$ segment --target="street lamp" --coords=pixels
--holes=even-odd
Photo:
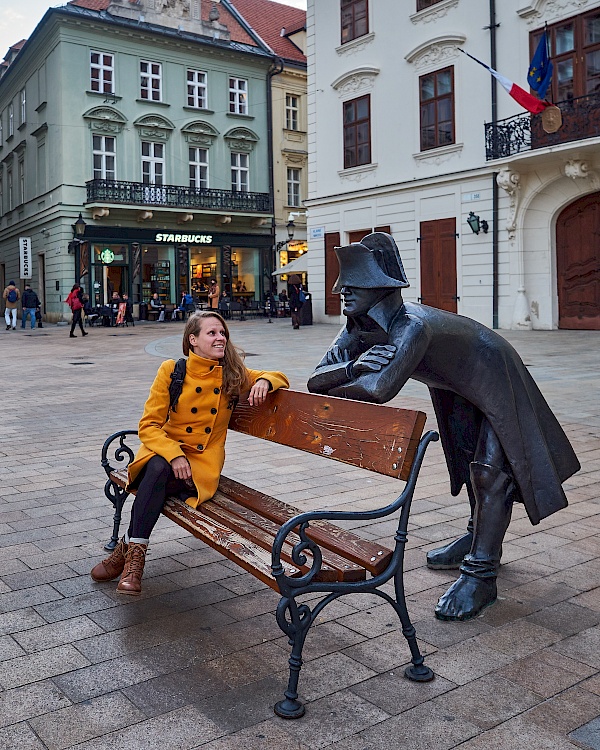
[[[72,227],[74,236],[73,241],[69,245],[69,252],[75,255],[75,283],[79,283],[81,270],[80,265],[80,255],[81,245],[84,241],[83,239],[87,225],[82,216],[81,211],[75,223]]]
[[[478,234],[481,230],[485,235],[488,231],[489,227],[488,223],[485,219],[481,219],[477,214],[476,216],[472,210],[466,220],[473,233]]]
[[[295,224],[293,220],[290,219],[287,224],[286,227],[288,234],[288,240],[283,240],[277,243],[276,248],[277,252],[292,240],[293,240],[295,228]]]

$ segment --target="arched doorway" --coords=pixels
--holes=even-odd
[[[556,227],[557,282],[558,288],[559,320],[559,328],[570,329],[600,330],[600,193],[594,193],[583,197],[566,207],[559,215]]]

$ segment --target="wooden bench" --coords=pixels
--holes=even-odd
[[[422,436],[426,415],[420,412],[281,389],[271,395],[261,407],[250,407],[246,401],[235,406],[229,429],[403,480],[404,488],[395,501],[373,511],[301,511],[222,475],[216,495],[195,510],[174,496],[167,499],[163,514],[281,594],[276,613],[277,622],[292,646],[289,662],[289,680],[284,700],[277,703],[274,711],[283,718],[298,718],[305,713],[297,691],[304,641],[312,624],[325,606],[348,592],[377,594],[389,603],[397,613],[411,653],[411,665],[406,668],[404,676],[416,681],[433,680],[433,673],[424,663],[406,607],[403,580],[403,560],[411,500],[427,445],[439,437],[432,431]],[[138,434],[133,429],[111,434],[102,448],[102,465],[108,476],[104,492],[115,508],[113,536],[105,548],[112,550],[118,541],[127,475],[126,465],[133,459],[133,451],[126,441],[128,436]],[[389,517],[398,514],[398,528],[389,548],[365,540],[331,522],[345,520],[358,521]],[[298,603],[296,597],[314,592],[326,594],[321,600]],[[114,459],[125,466],[117,470],[111,466],[107,455],[114,449]],[[394,584],[395,598],[380,587],[391,579]]]

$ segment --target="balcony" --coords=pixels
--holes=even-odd
[[[486,160],[507,158],[521,153],[569,142],[600,136],[600,94],[596,93],[570,99],[557,103],[562,113],[562,126],[557,132],[549,134],[543,131],[541,115],[522,114],[498,121],[494,129],[493,123],[485,123]]]
[[[271,214],[273,210],[271,196],[267,193],[256,193],[167,185],[149,185],[141,183],[97,179],[86,182],[88,204],[101,203],[126,205],[134,207],[163,208],[220,212],[232,212],[266,214]]]

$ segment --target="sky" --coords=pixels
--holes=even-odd
[[[2,60],[11,45],[30,35],[49,7],[54,7],[66,4],[66,0],[54,2],[50,0],[0,0],[0,60]],[[308,0],[276,0],[284,4],[305,9]]]

